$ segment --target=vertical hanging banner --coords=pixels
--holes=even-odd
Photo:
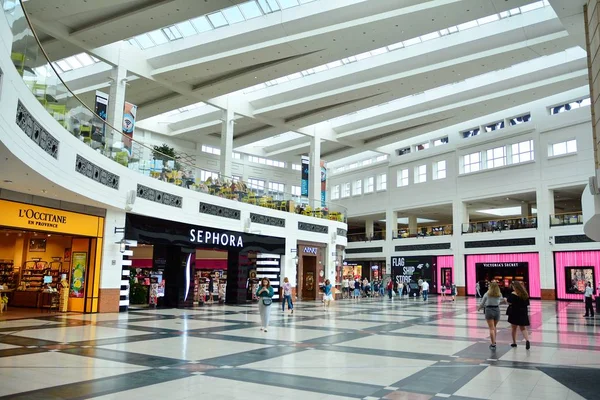
[[[95,106],[94,110],[96,114],[100,116],[102,119],[93,118],[90,133],[90,138],[96,142],[105,143],[105,131],[106,131],[104,122],[106,121],[109,98],[108,94],[96,90],[95,102]],[[86,136],[85,135],[82,129],[82,136]]]
[[[310,167],[309,162],[309,157],[305,156],[302,156],[301,161],[301,196],[304,197],[308,197],[309,193],[309,171]]]
[[[327,183],[326,185],[327,177],[327,171],[326,162],[322,160],[320,161],[321,181],[321,207],[326,207],[326,189]]]
[[[137,106],[128,102],[125,102],[123,115],[122,130],[124,135],[123,139],[124,145],[124,149],[127,150],[130,156],[132,155],[132,139],[134,132],[135,126],[135,122],[137,111]]]

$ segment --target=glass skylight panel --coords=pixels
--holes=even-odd
[[[481,25],[485,24],[499,20],[499,18],[498,14],[495,14],[493,15],[478,19],[477,21],[479,25]]]
[[[126,41],[133,46],[141,49],[141,48],[138,42],[133,38],[129,39]]]
[[[64,72],[72,70],[72,67],[64,60],[60,60],[55,63],[61,68]]]
[[[509,10],[509,14],[512,16],[517,15],[521,13],[521,10],[518,8],[513,9]]]
[[[371,51],[372,56],[374,56],[382,54],[389,52],[388,51],[387,47],[383,47]]]
[[[397,43],[387,46],[389,51],[392,51],[397,49],[405,47],[403,46],[405,45],[401,42]]]
[[[245,20],[245,19],[243,15],[237,6],[234,6],[223,10],[222,13],[228,22],[229,24],[233,24],[241,22]]]
[[[449,34],[449,30],[447,29],[443,29],[439,31],[440,35],[445,36]]]
[[[537,1],[539,2],[529,4],[524,6],[520,7],[521,12],[526,12],[534,10],[540,8],[544,7],[544,5],[543,1]]]
[[[270,13],[274,11],[272,10],[267,2],[267,0],[257,0],[261,8],[264,13]]]
[[[256,2],[256,1],[252,0],[245,3],[241,4],[238,6],[240,10],[243,14],[246,19],[250,19],[258,17],[263,15],[263,13],[260,8]]]
[[[75,57],[76,57],[79,62],[84,66],[94,65],[93,64],[97,61],[95,61],[86,53],[81,53],[74,56]]]
[[[454,33],[458,32],[458,28],[457,26],[453,26],[448,28],[449,33]]]
[[[310,75],[315,73],[314,69],[310,68],[308,69],[300,72],[304,76]]]
[[[471,21],[461,24],[458,25],[458,29],[461,31],[473,28],[478,26],[478,24],[476,20],[472,21]]]
[[[370,52],[366,52],[359,54],[355,56],[358,61],[368,58],[370,58],[372,56]]]
[[[501,19],[509,17],[510,15],[509,11],[504,11],[499,14]]]
[[[205,16],[201,16],[196,18],[195,18],[190,21],[199,33],[205,32],[213,29],[213,27],[206,17]]]
[[[148,32],[148,34],[152,40],[156,45],[160,45],[168,42],[169,41],[165,34],[164,34],[162,30],[154,30],[156,31]]]
[[[327,65],[320,65],[322,66],[315,67],[314,70],[315,73],[321,72],[327,70],[328,70],[328,69]]]
[[[220,11],[215,13],[214,13],[207,16],[210,21],[215,28],[217,28],[228,25],[227,21],[221,12]]]
[[[271,11],[277,11],[281,9],[277,1],[275,0],[266,0],[270,7]]]
[[[290,8],[299,5],[298,0],[278,0],[279,3],[282,9]]]
[[[162,30],[169,39],[169,40],[173,41],[174,40],[181,39],[183,36],[178,29],[174,26],[170,26],[170,27],[163,28]]]
[[[183,22],[176,24],[176,26],[179,31],[182,35],[184,37],[192,36],[197,34],[197,32],[193,26],[190,21],[183,21]]]
[[[332,62],[326,64],[329,69],[338,67],[343,65],[342,61],[338,61],[340,60]]]
[[[287,76],[289,80],[292,80],[302,78],[303,75],[300,73],[293,73],[295,74],[291,74]]]
[[[77,69],[82,67],[83,65],[73,56],[69,57],[64,60],[73,68],[71,69]]]
[[[287,82],[290,80],[286,77],[288,76],[284,76],[284,77],[277,78],[275,81],[278,83],[276,84],[280,84],[286,82]]]
[[[423,35],[420,38],[422,42],[423,42],[434,39],[439,38],[440,36],[439,32],[434,32],[429,34]]]
[[[403,42],[404,47],[408,47],[412,45],[417,45],[415,44],[421,43],[421,39],[420,37],[416,37],[418,38],[409,39]]]
[[[135,37],[135,39],[140,47],[143,49],[149,48],[154,46],[154,43],[147,34],[142,34]]]

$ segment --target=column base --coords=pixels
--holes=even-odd
[[[541,299],[544,300],[556,300],[556,296],[555,289],[541,289]]]
[[[103,313],[115,312],[119,312],[120,290],[119,288],[111,289],[104,289],[100,288],[99,291],[99,297],[98,312]]]

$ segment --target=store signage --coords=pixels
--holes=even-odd
[[[60,210],[32,205],[0,200],[0,209],[2,213],[2,217],[0,220],[0,225],[8,227],[71,234],[92,237],[102,236],[103,224],[104,226],[103,218]]]
[[[396,256],[391,258],[391,271],[394,280],[398,283],[407,283],[416,282],[420,279],[428,280],[432,280],[432,267],[435,267],[434,261],[434,257],[425,256],[421,257],[402,257]]]
[[[190,242],[200,244],[209,244],[230,247],[243,248],[243,240],[241,236],[237,234],[218,233],[213,231],[208,230],[196,229],[190,229]]]
[[[486,263],[477,263],[475,264],[476,268],[527,268],[528,266],[528,262],[488,262]]]
[[[304,247],[304,248],[303,252],[308,254],[312,254],[317,255],[317,253],[318,249],[315,247]]]
[[[308,197],[309,193],[309,171],[310,167],[309,162],[309,158],[306,156],[302,156],[301,159],[301,196],[304,197]]]
[[[371,268],[373,270],[378,270],[379,268],[380,267],[376,265],[372,265]]]

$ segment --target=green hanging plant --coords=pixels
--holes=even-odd
[[[177,161],[179,158],[174,148],[167,145],[167,144],[163,144],[160,146],[153,146],[153,156],[155,160],[162,160],[166,162],[170,160],[175,160],[175,169],[178,170],[180,169],[180,163]]]

